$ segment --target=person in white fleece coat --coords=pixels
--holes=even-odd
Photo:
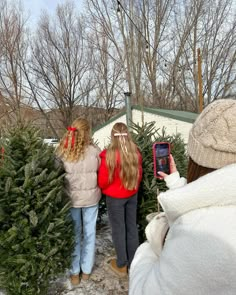
[[[176,170],[173,158],[171,156],[172,172],[169,176],[161,173],[170,189],[160,194],[158,198],[164,212],[155,216],[148,225],[146,229],[147,241],[138,247],[130,269],[129,295],[236,295],[236,281],[235,277],[236,271],[236,100],[227,99],[216,101],[207,106],[194,123],[190,132],[188,146],[189,162],[187,184],[184,178],[180,178],[179,174]]]

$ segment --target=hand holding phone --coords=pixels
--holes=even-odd
[[[172,171],[171,172],[170,157],[170,144],[167,142],[157,142],[153,144],[153,150],[154,170],[154,176],[157,178],[162,179],[166,176],[164,175],[169,175]],[[158,172],[161,172],[161,174],[158,174]]]
[[[171,174],[177,171],[176,165],[173,157],[171,153],[170,155],[170,159],[169,157],[170,161],[170,175]],[[157,174],[161,176],[162,178],[163,179],[169,175],[169,174],[163,173],[165,172],[157,171]]]

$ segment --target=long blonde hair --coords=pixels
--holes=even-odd
[[[136,144],[132,140],[127,127],[124,123],[118,122],[113,127],[111,133],[111,142],[107,150],[106,159],[106,163],[108,168],[109,174],[109,182],[111,183],[113,179],[115,169],[119,166],[120,170],[120,177],[124,187],[129,190],[133,190],[133,189],[137,188],[138,184],[139,174],[139,163],[138,150]],[[120,157],[120,161],[118,162],[116,157]]]
[[[67,128],[67,131],[62,138],[58,147],[56,150],[56,154],[60,157],[67,161],[72,162],[79,160],[81,158],[83,158],[85,150],[88,145],[92,143],[91,135],[91,131],[89,122],[85,119],[81,118],[77,118],[79,119],[74,120],[71,126]]]

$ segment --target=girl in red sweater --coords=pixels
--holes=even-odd
[[[142,177],[142,157],[137,147],[131,138],[126,125],[123,123],[116,123],[113,127],[111,133],[111,142],[108,148],[100,153],[101,161],[98,176],[98,183],[103,192],[106,196],[106,201],[109,219],[112,230],[112,236],[117,258],[110,261],[109,266],[118,276],[123,277],[127,275],[127,269],[130,265],[136,250],[139,244],[136,220],[137,204],[137,193]]]

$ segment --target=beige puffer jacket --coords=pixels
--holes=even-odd
[[[101,193],[100,189],[97,184],[97,173],[100,163],[99,153],[101,152],[97,146],[93,145],[89,145],[86,150],[83,158],[76,162],[71,162],[63,161],[65,170],[66,172],[67,190],[72,202],[72,207],[78,208],[85,207],[89,207],[97,204],[101,197]]]

